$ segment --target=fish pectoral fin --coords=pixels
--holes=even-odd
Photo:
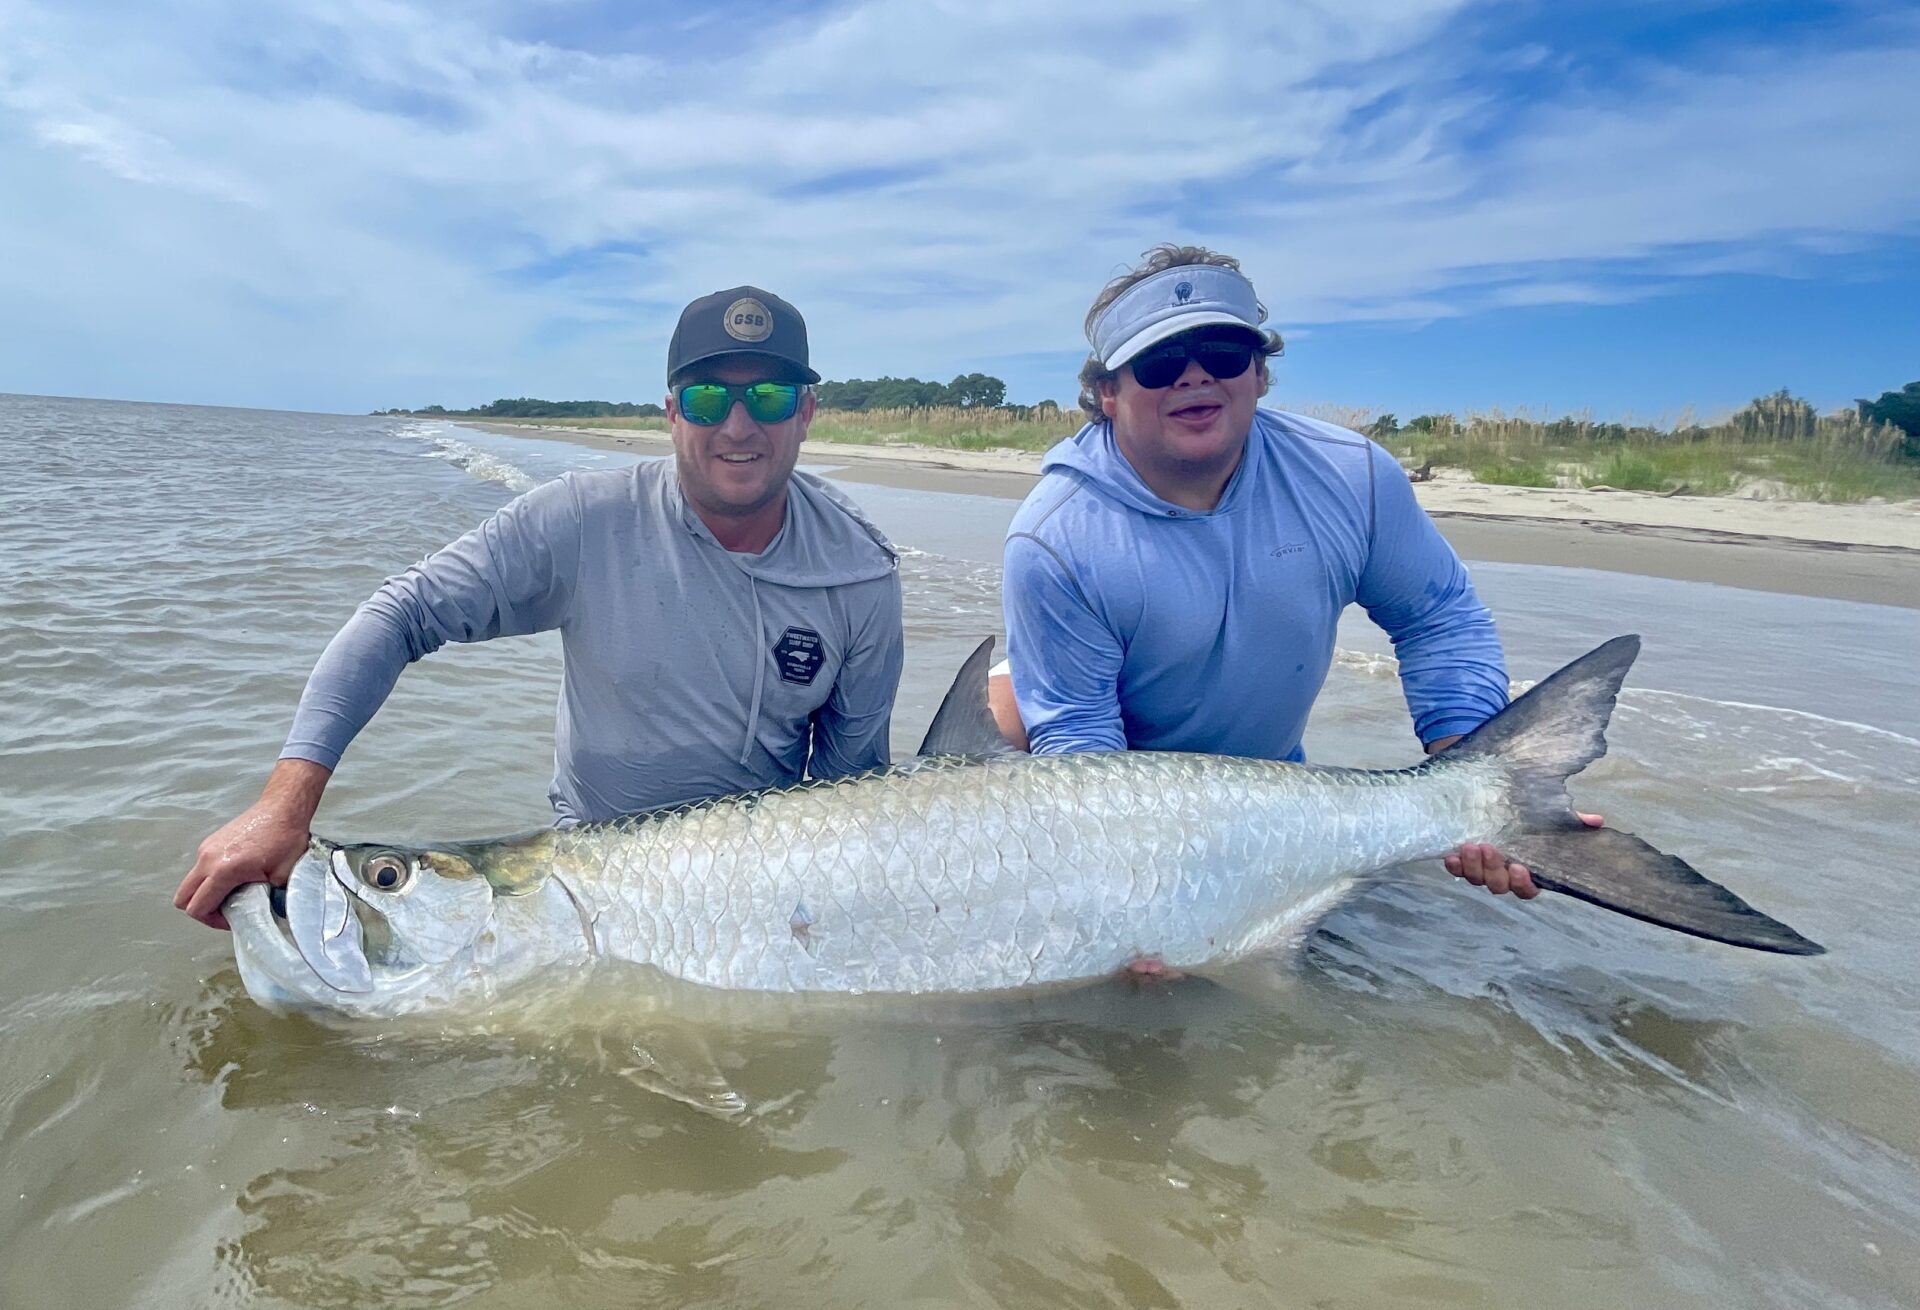
[[[814,916],[803,902],[796,906],[789,920],[789,927],[792,937],[811,958],[816,958],[819,950],[827,935],[826,930],[818,926]]]
[[[653,1094],[660,1095],[713,1117],[730,1120],[744,1116],[749,1108],[747,1101],[730,1085],[704,1039],[692,1032],[669,1029],[649,1032],[630,1046],[627,1053],[635,1062],[615,1070],[623,1078]]]
[[[1526,864],[1537,886],[1566,894],[1643,921],[1723,943],[1782,954],[1807,955],[1824,953],[1824,948],[1779,921],[1752,907],[1730,890],[1698,873],[1685,861],[1658,850],[1632,834],[1608,827],[1511,838],[1501,844],[1510,859]]]

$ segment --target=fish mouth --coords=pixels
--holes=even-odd
[[[248,994],[272,1009],[306,1008],[322,1000],[331,989],[299,952],[281,905],[285,905],[283,889],[262,883],[250,883],[236,889],[221,908],[231,926],[235,956]]]

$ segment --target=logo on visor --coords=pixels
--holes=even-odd
[[[1176,303],[1183,305],[1189,301],[1194,291],[1193,284],[1187,281],[1182,281],[1176,284],[1174,291]]]
[[[795,626],[788,627],[772,650],[782,681],[803,685],[811,685],[825,662],[822,636],[813,630]]]
[[[724,313],[723,325],[726,332],[735,339],[745,342],[756,343],[766,340],[773,330],[772,313],[762,302],[752,297],[744,297],[730,304]]]

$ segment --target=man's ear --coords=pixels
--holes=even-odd
[[[800,439],[806,439],[810,425],[817,410],[817,396],[812,390],[806,390],[802,395],[798,412]]]
[[[1271,386],[1272,380],[1266,357],[1257,355],[1256,362],[1259,384],[1257,398],[1262,398],[1266,396]]]
[[[1102,413],[1110,421],[1114,418],[1117,405],[1117,380],[1104,380],[1095,384]]]

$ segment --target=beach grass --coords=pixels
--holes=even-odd
[[[1477,482],[1493,485],[1547,488],[1558,486],[1557,477],[1542,460],[1526,460],[1504,459],[1496,461],[1483,461],[1471,466],[1470,471]]]
[[[810,431],[817,440],[862,444],[908,444],[964,450],[1002,449],[1044,451],[1076,430],[1081,421],[1076,411],[942,407],[921,409],[818,410]]]
[[[1902,456],[1898,431],[1861,422],[1852,413],[1816,417],[1806,410],[1765,409],[1767,398],[1727,419],[1705,425],[1686,418],[1666,426],[1597,422],[1578,416],[1548,420],[1497,411],[1464,416],[1423,416],[1402,427],[1387,418],[1360,425],[1408,465],[1465,468],[1480,482],[1523,486],[1602,487],[1658,493],[1710,496],[1731,494],[1832,503],[1920,498],[1920,463]]]
[[[1770,396],[1717,423],[1698,423],[1686,414],[1665,425],[1597,422],[1580,414],[1551,419],[1498,410],[1470,414],[1421,416],[1404,425],[1365,409],[1341,406],[1308,407],[1306,413],[1373,436],[1410,468],[1465,468],[1476,481],[1495,485],[1576,489],[1601,486],[1654,493],[1711,496],[1732,494],[1833,503],[1920,498],[1920,463],[1901,456],[1897,430],[1861,422],[1852,413],[1817,417],[1802,403]],[[810,435],[820,441],[881,446],[903,445],[960,450],[1044,451],[1077,429],[1083,419],[1078,411],[1041,407],[818,410]],[[666,433],[664,418],[514,419],[519,424]]]
[[[846,444],[883,445],[896,444],[967,450],[998,449],[1044,451],[1079,428],[1078,412],[1038,407],[990,408],[934,407],[909,409],[819,410],[810,429],[811,439]],[[666,433],[669,424],[664,418],[571,418],[498,420],[520,425],[586,428]]]
[[[595,416],[591,417],[551,417],[476,418],[470,421],[504,425],[601,430],[636,431],[668,433],[669,421],[663,417],[627,417]],[[469,421],[469,415],[449,416],[461,421]]]

